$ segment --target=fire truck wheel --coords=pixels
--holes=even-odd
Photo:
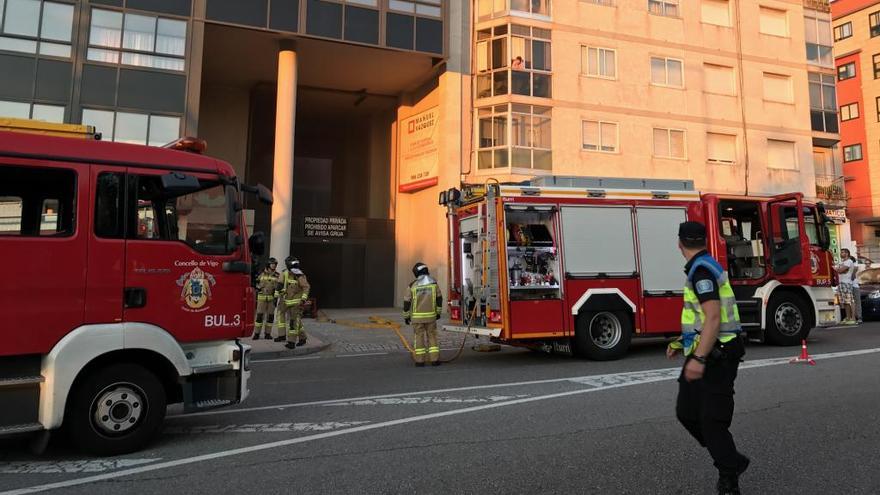
[[[97,455],[116,455],[128,453],[138,450],[157,437],[165,417],[166,405],[166,396],[164,388],[157,377],[145,368],[132,364],[114,364],[96,370],[79,380],[77,386],[71,391],[64,421],[64,425],[73,443],[82,450]]]
[[[602,361],[619,359],[626,353],[630,344],[632,335],[632,320],[629,315],[621,311],[600,311],[583,314],[578,319],[575,340],[575,348],[579,356]]]
[[[768,342],[776,345],[785,346],[797,345],[806,337],[810,330],[807,306],[800,296],[787,292],[780,292],[771,297],[766,316],[767,325],[765,337]]]

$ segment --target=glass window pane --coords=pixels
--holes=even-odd
[[[805,41],[808,43],[818,43],[818,38],[816,24],[816,19],[809,17],[804,17],[805,31]]]
[[[390,9],[404,12],[408,12],[413,13],[415,10],[415,6],[412,2],[396,0],[389,0],[389,7]]]
[[[493,126],[491,118],[480,118],[478,124],[478,141],[477,148],[489,148],[493,146],[493,138],[492,136]]]
[[[56,123],[64,123],[64,114],[65,108],[64,106],[50,105],[34,104],[32,111],[32,119]]]
[[[513,146],[530,147],[531,145],[531,118],[529,115],[521,114],[513,114],[512,117],[511,124],[512,142]]]
[[[118,63],[119,59],[119,53],[115,51],[110,50],[106,50],[94,48],[89,48],[87,56],[88,60],[93,61],[113,63]]]
[[[670,138],[671,146],[670,150],[671,156],[678,158],[685,158],[685,137],[683,131],[670,131]]]
[[[538,117],[534,117],[532,126],[533,138],[532,146],[537,148],[550,149],[551,147],[551,120],[548,118]]]
[[[599,145],[600,138],[599,137],[599,122],[585,121],[583,123],[583,148],[587,150],[597,150]]]
[[[666,84],[666,64],[664,59],[658,58],[651,58],[651,77],[652,83],[659,84]]]
[[[151,55],[136,53],[126,52],[122,52],[122,63],[128,65],[148,67],[153,67],[153,56]]]
[[[478,165],[478,169],[483,170],[489,169],[493,168],[492,159],[493,154],[492,151],[481,151],[477,153]]]
[[[114,141],[135,144],[146,144],[147,138],[148,116],[141,114],[118,112],[116,118],[114,137]]]
[[[163,57],[153,56],[152,59],[152,68],[179,71],[184,71],[184,60],[177,58]]]
[[[616,78],[616,52],[609,50],[604,50],[604,66],[605,70],[603,75],[607,77]]]
[[[25,119],[29,118],[30,105],[28,103],[20,102],[6,101],[0,100],[0,117],[20,118]]]
[[[42,25],[40,35],[41,39],[47,39],[70,42],[71,41],[73,10],[73,5],[45,2],[43,9]]]
[[[529,13],[529,0],[510,0],[510,6],[511,10]]]
[[[507,143],[507,116],[496,116],[492,119],[493,121],[492,146],[505,146]]]
[[[39,54],[43,55],[60,57],[69,58],[71,55],[71,49],[70,45],[60,44],[54,43],[40,42]]]
[[[113,141],[113,127],[114,115],[112,111],[108,111],[88,109],[83,109],[82,118],[82,124],[94,126],[97,132],[102,134],[102,139],[105,141]]]
[[[122,13],[96,9],[92,9],[91,25],[89,43],[93,45],[117,48],[121,45]]]
[[[172,142],[180,137],[180,118],[176,117],[156,116],[150,116],[150,123],[148,144],[154,146],[160,146]]]
[[[828,46],[832,45],[832,30],[830,21],[826,20],[818,20],[818,42],[819,44]]]
[[[494,151],[494,168],[503,168],[509,166],[509,148],[505,148],[503,149]]]
[[[0,49],[25,53],[36,53],[37,47],[37,43],[36,41],[14,38],[0,37]]]
[[[659,129],[655,128],[653,131],[654,151],[654,156],[664,157],[669,156],[670,153],[668,129]]]
[[[531,168],[531,150],[527,148],[512,148],[512,167],[523,168]]]
[[[503,71],[498,71],[493,74],[493,80],[494,94],[495,96],[507,94],[508,92],[508,71],[502,70]]]
[[[585,64],[585,73],[589,75],[598,75],[598,50],[594,48],[585,48],[584,49],[586,53]]]
[[[821,85],[817,83],[809,83],[810,104],[811,108],[822,108],[822,98]]]
[[[492,40],[492,68],[495,69],[507,66],[508,61],[507,58],[507,39],[505,38]]]
[[[128,13],[124,19],[124,25],[123,48],[142,51],[153,51],[155,42],[156,18],[152,17],[133,14]]]
[[[833,111],[837,109],[835,87],[831,86],[823,85],[822,89],[823,95],[823,108],[827,110],[831,110]]]
[[[601,143],[602,151],[613,152],[617,150],[617,124],[603,123],[601,126]]]
[[[26,36],[37,37],[38,33],[38,25],[40,13],[40,0],[7,0],[5,16],[4,31],[7,34],[13,34]]]
[[[547,98],[551,97],[551,77],[549,74],[533,73],[533,96]]]
[[[532,69],[551,71],[551,60],[550,43],[541,41],[533,41],[532,45],[533,51]]]
[[[683,87],[683,81],[682,62],[675,60],[667,60],[668,74],[668,83],[670,86]]]
[[[511,77],[512,93],[520,95],[529,96],[530,94],[530,72],[519,70],[512,70]],[[502,74],[506,74],[505,70]]]
[[[416,14],[437,17],[441,17],[441,9],[438,7],[422,5],[417,5],[416,10]]]
[[[541,170],[552,170],[552,151],[548,150],[533,150],[533,168]]]
[[[187,23],[183,21],[160,18],[158,21],[156,45],[156,52],[165,54],[185,56]]]

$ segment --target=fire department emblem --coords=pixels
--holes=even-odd
[[[215,278],[210,274],[204,271],[200,267],[195,267],[192,271],[183,275],[177,280],[176,284],[181,287],[180,300],[185,304],[184,309],[195,312],[199,312],[208,309],[207,305],[212,296],[211,288],[216,282]]]
[[[811,271],[813,275],[818,274],[819,270],[819,259],[817,255],[815,253],[811,253]]]

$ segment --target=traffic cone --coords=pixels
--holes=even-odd
[[[808,354],[806,342],[805,340],[802,340],[802,347],[800,356],[790,360],[790,364],[794,364],[803,363],[811,365],[815,365],[816,363],[814,359]]]

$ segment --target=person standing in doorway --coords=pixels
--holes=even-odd
[[[293,349],[306,343],[306,337],[304,333],[301,319],[302,315],[302,306],[308,300],[310,285],[305,275],[300,269],[299,261],[290,255],[285,261],[286,269],[282,276],[278,286],[279,302],[279,321],[278,325],[279,331],[286,330],[286,348]],[[282,337],[274,339],[278,342]]]
[[[706,251],[706,228],[701,222],[687,221],[679,226],[679,248],[687,261],[685,265],[686,280],[681,321],[681,336],[669,345],[666,356],[671,360],[680,353],[684,355],[685,361],[680,377],[676,409],[677,418],[687,430],[710,454],[719,473],[716,489],[720,495],[739,495],[739,477],[748,467],[750,460],[738,451],[730,431],[734,409],[734,384],[741,359],[745,354],[738,311],[734,294],[726,273],[718,262]]]
[[[442,299],[437,282],[430,275],[428,267],[423,263],[416,263],[412,270],[415,279],[409,286],[403,302],[404,318],[406,325],[412,324],[414,331],[414,352],[415,366],[424,367],[426,354],[430,363],[434,366],[440,365],[439,356],[439,348],[436,322],[440,317],[442,309]]]

